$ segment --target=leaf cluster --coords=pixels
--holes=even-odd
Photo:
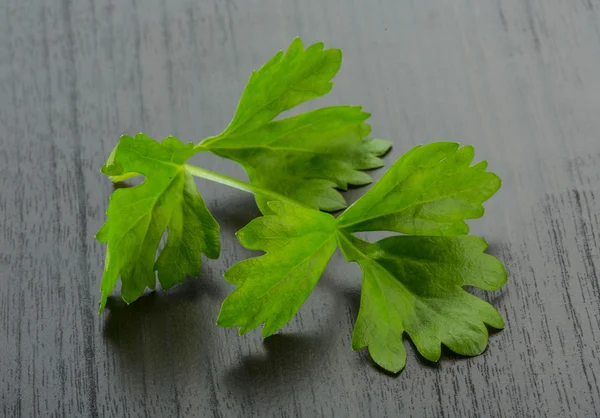
[[[217,322],[222,327],[238,327],[241,335],[261,325],[264,338],[276,332],[291,320],[311,293],[337,247],[348,262],[357,262],[363,272],[360,308],[351,344],[356,350],[368,347],[373,360],[391,373],[404,368],[406,356],[403,339],[406,334],[425,358],[437,362],[443,345],[462,355],[477,355],[484,351],[488,338],[487,326],[502,328],[504,323],[494,307],[464,290],[464,285],[495,291],[506,282],[506,273],[500,261],[485,253],[485,240],[469,235],[466,220],[483,216],[483,203],[497,191],[502,182],[483,162],[473,164],[474,147],[442,142],[416,147],[404,154],[366,194],[335,218],[329,212],[345,209],[346,203],[340,190],[370,183],[372,178],[363,171],[383,166],[382,156],[392,145],[387,141],[369,138],[368,114],[356,106],[331,106],[276,120],[279,115],[304,102],[326,95],[341,64],[341,50],[324,48],[321,42],[306,48],[298,37],[285,52],[279,52],[251,76],[229,126],[221,133],[194,145],[169,136],[160,143],[145,135],[123,136],[101,171],[117,182],[139,174],[146,177],[140,186],[117,189],[111,197],[106,222],[96,237],[107,246],[100,311],[104,309],[107,298],[121,277],[121,295],[128,304],[140,297],[146,288],[154,289],[157,276],[163,290],[201,272],[202,254],[213,259],[220,257],[219,226],[204,203],[192,176],[199,176],[252,192],[263,215],[253,220],[236,234],[241,244],[249,249],[262,251],[266,254],[236,263],[225,274],[225,279],[237,287],[224,301]],[[185,163],[197,152],[210,152],[237,162],[245,168],[251,182],[247,183]],[[377,242],[364,241],[355,234],[364,231],[388,231],[395,234]],[[157,258],[157,251],[166,229],[167,239]]]

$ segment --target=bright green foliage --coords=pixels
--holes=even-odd
[[[249,249],[266,251],[265,255],[240,262],[229,269],[224,276],[227,281],[239,287],[224,300],[217,322],[219,326],[230,327],[239,326],[241,335],[265,322],[262,332],[264,337],[271,335],[285,325],[296,313],[314,288],[336,247],[335,229],[335,220],[331,215],[297,205],[271,201],[268,208],[276,215],[268,215],[255,219],[237,233],[240,243]]]
[[[474,154],[473,146],[460,147],[455,143],[436,142],[423,146],[417,146],[402,156],[372,188],[338,218],[338,226],[350,232],[384,230],[414,235],[456,235],[467,234],[469,229],[464,220],[481,217],[484,212],[482,203],[493,195],[501,185],[500,179],[494,174],[486,171],[487,163],[483,161],[470,167]]]
[[[355,350],[368,347],[372,358],[382,367],[391,372],[397,372],[404,368],[406,357],[402,334],[407,333],[420,353],[429,361],[437,361],[441,355],[441,343],[458,354],[472,356],[482,353],[487,346],[488,336],[486,324],[498,329],[504,328],[502,318],[491,305],[463,290],[461,286],[468,285],[488,290],[497,290],[506,282],[506,273],[501,263],[493,257],[483,253],[487,246],[483,239],[470,236],[442,237],[407,236],[393,236],[374,243],[368,243],[352,236],[339,234],[341,248],[350,261],[357,261],[364,273],[359,314],[354,330],[352,344]]]
[[[221,326],[240,326],[240,333],[244,333],[265,322],[262,335],[267,336],[278,330],[292,318],[313,288],[338,242],[347,260],[358,262],[364,273],[360,312],[353,335],[353,349],[368,347],[373,359],[386,370],[397,372],[404,368],[406,357],[402,336],[408,334],[421,354],[431,361],[439,360],[442,344],[461,355],[477,355],[484,351],[488,340],[487,326],[503,328],[502,318],[491,305],[462,289],[466,285],[494,291],[506,282],[506,273],[500,262],[484,252],[487,245],[483,239],[459,234],[467,233],[465,219],[483,215],[482,202],[489,198],[500,185],[498,177],[485,171],[485,162],[469,167],[473,157],[473,148],[450,143],[433,143],[410,151],[393,165],[378,183],[335,221],[331,216],[303,207],[269,202],[270,209],[278,215],[256,219],[238,233],[240,241],[246,248],[268,251],[265,256],[243,261],[226,272],[225,279],[239,286],[224,302],[218,322]],[[354,229],[362,231],[384,229],[414,234],[390,237],[375,243],[366,242],[351,234]]]
[[[404,367],[406,355],[402,339],[406,331],[423,357],[433,361],[438,361],[442,343],[459,354],[474,355],[481,353],[487,345],[487,324],[496,328],[503,328],[502,319],[492,306],[463,290],[462,285],[471,285],[487,290],[496,290],[506,282],[506,274],[500,262],[493,257],[483,253],[487,245],[481,238],[459,235],[468,234],[468,227],[464,220],[483,216],[482,203],[494,194],[502,183],[496,175],[485,171],[487,164],[483,162],[470,166],[474,155],[474,148],[453,143],[433,143],[414,148],[402,156],[373,187],[337,219],[339,243],[347,259],[359,263],[364,273],[360,312],[353,335],[353,349],[368,348],[374,360],[387,370],[397,372]],[[411,235],[389,237],[376,243],[368,243],[353,236],[348,232],[377,230],[395,231]]]
[[[265,251],[264,255],[238,262],[225,273],[225,279],[238,287],[224,300],[217,323],[225,327],[238,327],[241,335],[263,324],[262,334],[266,337],[278,331],[296,314],[315,286],[338,244],[347,260],[359,263],[364,273],[359,314],[353,334],[353,349],[368,348],[374,361],[387,370],[398,373],[407,361],[403,339],[405,333],[425,358],[437,362],[443,345],[462,355],[477,355],[487,347],[488,327],[503,328],[503,321],[493,306],[462,289],[470,285],[486,290],[496,290],[506,282],[506,273],[498,260],[484,253],[487,244],[480,238],[469,236],[466,220],[483,216],[483,203],[497,191],[501,183],[496,175],[486,171],[487,163],[472,164],[474,148],[453,143],[435,143],[411,149],[361,198],[337,218],[318,210],[334,211],[346,206],[338,189],[370,183],[371,177],[362,171],[384,165],[379,157],[391,147],[388,141],[365,138],[370,134],[369,115],[356,106],[327,107],[284,119],[274,120],[280,113],[329,92],[341,62],[341,51],[315,44],[305,49],[299,38],[294,40],[285,54],[281,52],[252,74],[231,123],[222,133],[195,146],[168,136],[161,144],[144,135],[123,136],[101,171],[118,182],[140,174],[146,177],[142,185],[113,192],[107,212],[107,221],[96,237],[108,245],[103,279],[100,312],[104,309],[107,298],[121,276],[123,300],[130,303],[155,284],[157,271],[161,286],[166,289],[201,271],[201,253],[212,259],[219,257],[219,228],[197,190],[191,174],[254,193],[263,214],[237,233],[239,241],[248,249]],[[206,150],[244,165],[252,184],[184,163],[192,154]],[[353,236],[358,231],[389,231],[402,233],[371,244]],[[164,231],[168,232],[165,247],[156,255]]]
[[[96,236],[98,240],[108,244],[104,273],[101,286],[102,294],[100,312],[104,309],[107,297],[113,289],[119,276],[122,280],[121,295],[128,304],[137,299],[146,287],[155,288],[155,269],[162,287],[166,289],[184,280],[187,275],[199,275],[201,264],[201,252],[210,258],[219,258],[219,226],[207,209],[196,187],[193,179],[184,168],[183,162],[194,153],[193,144],[183,145],[177,138],[169,137],[159,143],[140,133],[134,138],[124,135],[102,169],[103,174],[123,179],[131,173],[142,173],[146,178],[140,186],[113,191],[107,213],[107,220]],[[158,246],[165,229],[169,230],[166,244],[155,263]]]
[[[271,121],[279,114],[301,103],[328,93],[332,86],[331,80],[341,65],[341,51],[336,49],[323,50],[323,43],[314,44],[305,50],[300,39],[296,37],[285,54],[279,52],[260,69],[252,74],[231,123],[224,132],[201,143],[200,147],[226,158],[236,161],[244,166],[252,183],[279,193],[314,208],[332,211],[344,208],[346,204],[344,198],[335,188],[346,189],[349,185],[363,185],[373,181],[369,175],[360,171],[381,167],[385,163],[377,157],[388,151],[391,145],[388,141],[375,139],[364,140],[372,128],[364,121],[371,115],[362,111],[360,107],[340,106],[323,108],[278,121]],[[263,213],[268,213],[267,199],[257,196],[257,203]]]
[[[338,71],[341,65],[342,53],[340,49],[331,49],[323,50],[323,42],[315,43],[305,50],[301,38],[295,38],[284,55],[281,50],[258,70],[253,72],[241,97],[234,116],[226,129],[215,140],[222,137],[241,136],[268,123],[279,114],[309,100],[325,95],[330,91],[333,85],[330,81]]]

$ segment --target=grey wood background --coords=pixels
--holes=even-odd
[[[276,416],[299,417],[589,417],[600,415],[600,0],[429,0],[302,0],[0,0],[0,415],[6,417],[257,417]],[[487,205],[487,216],[473,223],[472,231],[490,241],[490,251],[506,264],[511,280],[497,293],[478,293],[493,303],[504,316],[508,328],[491,336],[489,349],[480,357],[464,359],[447,352],[436,366],[421,359],[409,342],[407,368],[395,378],[374,367],[366,352],[354,353],[349,342],[358,307],[361,272],[336,254],[317,288],[297,316],[280,334],[263,341],[257,331],[243,337],[214,325],[221,301],[232,288],[220,278],[229,265],[251,255],[234,240],[234,232],[258,214],[251,195],[199,180],[202,195],[222,226],[222,259],[206,262],[200,280],[191,280],[166,294],[158,291],[128,307],[114,297],[104,315],[96,315],[105,248],[92,238],[102,223],[112,185],[98,171],[121,134],[142,131],[158,139],[170,134],[192,142],[221,131],[230,118],[250,72],[297,36],[344,49],[344,63],[331,96],[314,104],[363,104],[372,114],[373,135],[394,140],[395,147],[385,160],[390,163],[415,144],[449,139],[476,145],[477,155],[504,179],[504,187]],[[241,167],[204,154],[196,161],[206,168],[245,178]],[[351,200],[363,192],[359,189],[347,194]]]

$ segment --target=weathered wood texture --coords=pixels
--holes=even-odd
[[[196,417],[332,416],[341,417],[587,417],[600,416],[600,2],[596,0],[413,1],[409,0],[301,1],[259,0],[1,0],[0,9],[0,416],[11,417]],[[297,35],[344,49],[344,64],[332,94],[320,103],[363,104],[372,114],[373,135],[395,141],[388,164],[414,144],[448,139],[476,145],[478,158],[485,158],[505,182],[500,192],[488,203],[486,217],[473,223],[472,231],[490,241],[490,251],[506,263],[511,281],[500,291],[483,295],[506,317],[507,329],[491,336],[489,349],[480,357],[464,359],[447,353],[436,366],[421,360],[407,340],[409,356],[406,370],[394,378],[375,368],[365,353],[351,352],[350,337],[358,306],[361,273],[336,253],[324,277],[298,315],[280,334],[263,342],[257,331],[243,337],[214,325],[221,301],[232,287],[220,278],[228,265],[249,255],[235,240],[233,233],[258,213],[250,195],[202,181],[197,184],[222,226],[222,259],[205,263],[200,281],[190,281],[167,294],[155,293],[127,307],[115,298],[103,316],[95,314],[105,248],[92,238],[102,223],[111,185],[98,171],[120,134],[142,131],[158,139],[170,134],[192,142],[221,131],[231,116],[249,73]],[[197,161],[208,168],[244,178],[241,168],[204,154]]]

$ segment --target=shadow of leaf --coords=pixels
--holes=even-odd
[[[323,364],[323,358],[326,354],[329,339],[326,334],[311,335],[295,334],[283,334],[272,336],[264,340],[265,354],[259,355],[251,355],[243,357],[240,364],[235,366],[225,374],[224,383],[234,392],[254,396],[268,392],[270,396],[280,396],[297,386],[309,381],[320,364]]]
[[[108,342],[108,350],[116,354],[120,361],[121,367],[127,374],[140,376],[149,373],[159,377],[172,375],[174,363],[181,365],[197,364],[199,360],[206,358],[201,354],[211,349],[209,345],[216,318],[215,305],[202,303],[205,298],[222,300],[225,291],[219,288],[215,281],[208,279],[204,276],[200,279],[190,279],[166,292],[159,290],[146,295],[129,305],[117,297],[109,297],[107,304],[108,315],[102,331]]]
[[[246,225],[252,220],[258,217],[262,216],[257,206],[253,195],[246,193],[241,194],[236,194],[227,198],[211,202],[209,209],[221,227],[222,232],[229,234],[233,234]]]

